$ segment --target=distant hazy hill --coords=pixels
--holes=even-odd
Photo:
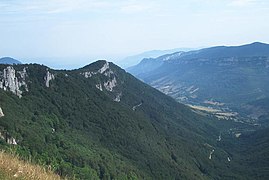
[[[136,55],[127,57],[117,62],[117,64],[123,68],[127,68],[138,64],[139,62],[145,58],[156,58],[165,54],[168,54],[181,51],[189,51],[194,49],[186,48],[176,48],[178,49],[164,50],[155,50],[149,51]]]
[[[15,59],[8,57],[2,57],[4,58],[0,58],[0,64],[8,64],[12,65],[13,64],[23,64],[21,62]]]

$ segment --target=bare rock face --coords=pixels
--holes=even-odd
[[[54,79],[55,79],[54,75],[47,70],[46,76],[44,78],[46,87],[50,87],[50,81]]]
[[[17,145],[16,139],[12,137],[11,137],[7,139],[7,143],[11,145]]]
[[[4,116],[4,114],[0,106],[0,118]]]
[[[112,92],[114,87],[116,87],[117,83],[116,77],[112,75],[114,75],[114,73],[110,68],[109,62],[105,62],[103,66],[97,71],[88,71],[81,73],[85,78],[89,78],[97,74],[102,74],[110,79],[110,80],[107,81],[103,83],[103,85],[100,83],[101,84],[96,84],[96,88],[100,90],[101,91],[103,91],[103,87],[108,91],[110,91]]]
[[[118,93],[114,99],[115,102],[120,102],[121,100],[122,93],[119,93],[119,95]]]
[[[2,139],[7,143],[11,145],[17,145],[17,143],[16,139],[8,135],[9,134],[5,132],[1,132],[0,130],[0,138]]]
[[[109,70],[109,62],[106,62],[100,70],[97,71],[101,74],[103,74],[108,68]]]
[[[22,96],[22,92],[21,87],[24,86],[26,91],[28,91],[28,87],[26,83],[26,79],[27,75],[26,68],[23,69],[23,71],[18,71],[16,74],[15,68],[14,70],[13,66],[9,66],[6,68],[1,72],[0,73],[0,88],[5,90],[6,91],[10,91],[16,95],[21,98]]]
[[[113,79],[108,81],[104,83],[104,87],[105,87],[107,91],[111,91],[112,92],[114,87],[116,87],[117,83],[117,81],[115,77]]]
[[[105,62],[105,64],[97,71],[87,71],[80,74],[84,75],[85,78],[89,78],[97,74],[103,74],[108,77],[110,77],[111,74],[113,74],[113,72],[109,67],[109,62]]]
[[[81,73],[86,77],[84,78],[88,78],[92,77],[93,74],[94,76],[93,72],[83,72],[85,73]]]
[[[100,90],[101,91],[103,91],[102,84],[96,84],[96,88]]]

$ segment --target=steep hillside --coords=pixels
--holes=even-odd
[[[241,137],[240,143],[237,145],[241,147],[236,150],[238,154],[239,152],[243,158],[244,156],[244,161],[242,161],[242,165],[246,167],[252,167],[249,171],[249,175],[253,177],[255,177],[255,179],[268,179],[269,175],[269,169],[268,171],[269,165],[268,163],[269,159],[269,128],[264,128],[264,129],[247,134],[241,136],[240,139]]]
[[[255,43],[236,47],[214,47],[185,53],[168,55],[155,59],[156,68],[150,69],[150,71],[141,71],[142,68],[155,63],[153,58],[149,62],[145,61],[129,70],[133,75],[179,101],[187,104],[198,105],[206,107],[213,107],[214,109],[227,111],[227,108],[237,109],[245,104],[264,98],[269,97],[269,45],[260,43]]]
[[[236,159],[231,162],[227,160],[228,156],[233,156],[233,152],[227,152],[217,140],[221,129],[228,129],[233,125],[218,121],[213,118],[199,115],[183,105],[178,103],[169,97],[141,82],[113,64],[105,61],[98,61],[78,70],[66,71],[58,71],[36,64],[11,66],[7,65],[0,65],[0,137],[1,147],[4,148],[9,146],[13,147],[20,156],[32,159],[44,165],[48,165],[59,174],[65,176],[75,177],[81,179],[206,179],[231,177],[245,179],[244,168],[240,166],[240,158]]]
[[[243,106],[239,108],[244,110],[240,111],[242,112],[247,116],[253,119],[257,120],[257,122],[263,126],[268,126],[269,124],[269,98],[262,98],[243,105]]]

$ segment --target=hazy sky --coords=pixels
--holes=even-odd
[[[105,58],[109,60],[113,60],[117,57],[121,57],[153,49],[168,49],[184,47],[204,47],[218,45],[235,45],[254,42],[255,41],[269,42],[269,0],[0,0],[0,56],[9,56],[28,61],[33,61],[51,64],[55,63],[76,64],[84,64],[91,60]],[[53,61],[57,59],[57,63]]]

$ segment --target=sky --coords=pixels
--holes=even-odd
[[[269,43],[269,38],[268,34],[269,30],[269,0],[0,0],[0,57],[8,56],[16,58],[25,62],[36,62],[60,68],[68,67],[72,66],[77,67],[87,64],[98,59],[106,59],[110,61],[116,61],[124,57],[150,50],[160,49],[189,48],[206,47],[220,45],[238,45],[250,43],[258,41],[266,43]]]

